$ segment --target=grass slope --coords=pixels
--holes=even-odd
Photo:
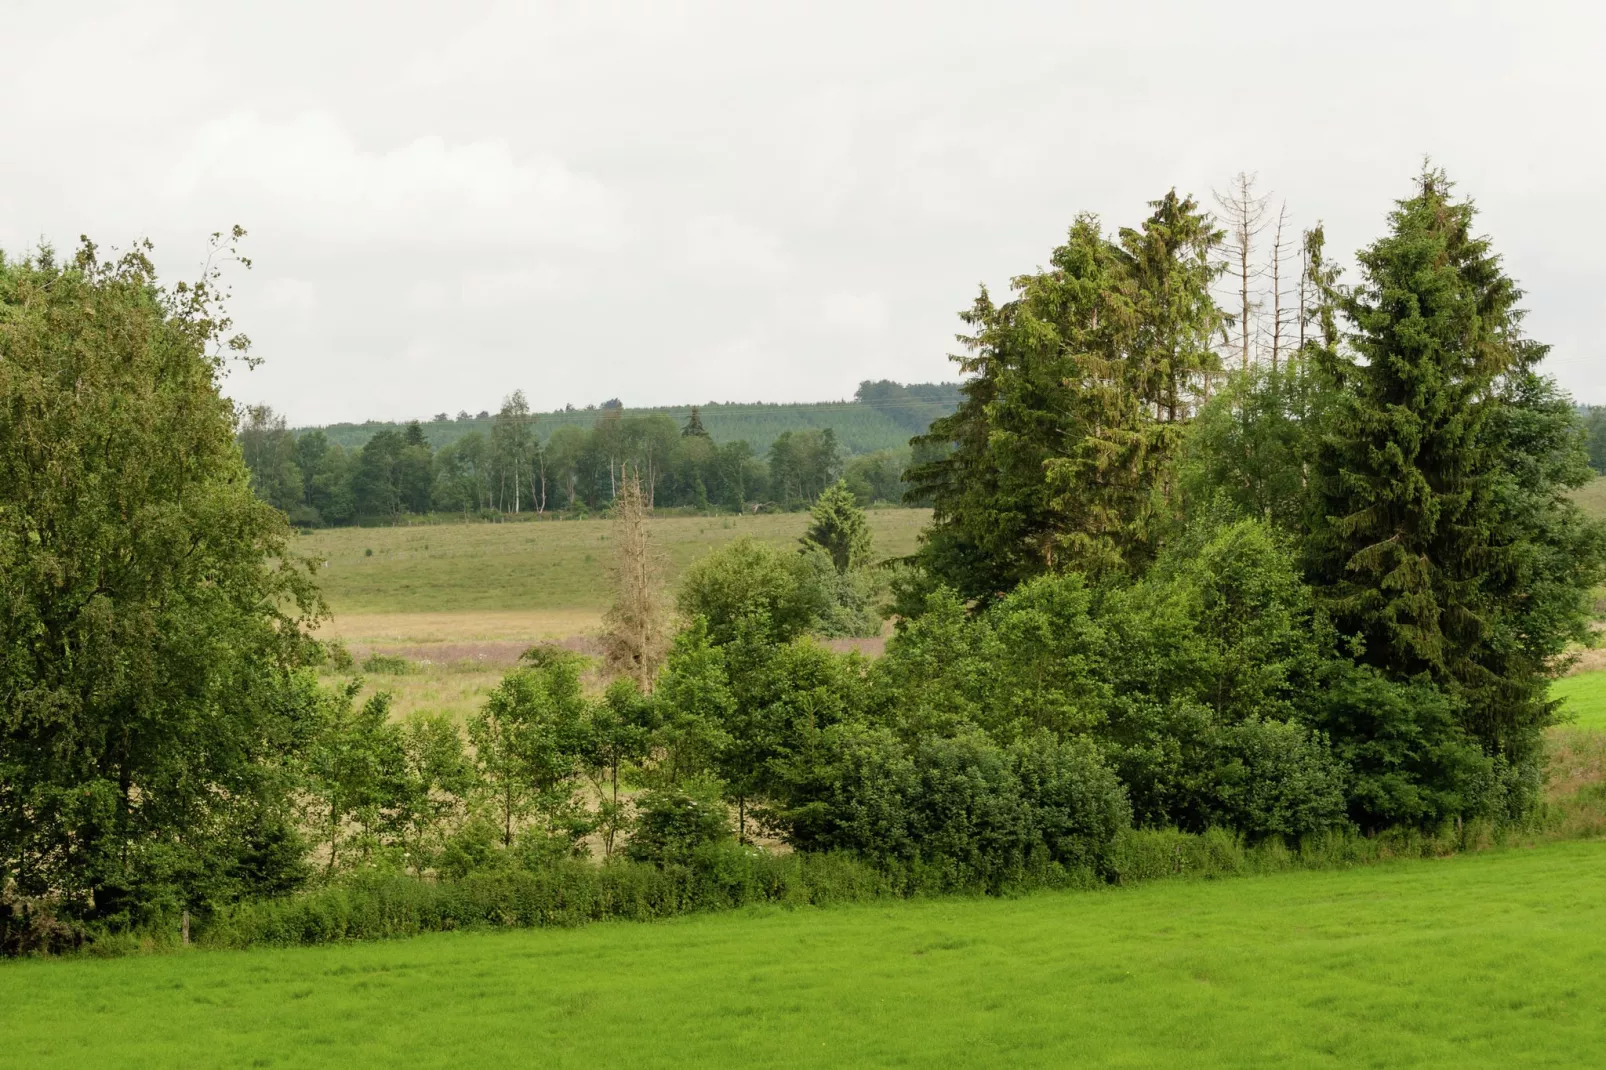
[[[608,605],[609,522],[603,519],[490,524],[478,523],[372,528],[335,528],[312,532],[297,540],[298,551],[328,560],[318,580],[336,616],[359,614],[582,611],[598,614]],[[667,561],[670,583],[689,562],[742,535],[793,548],[809,521],[805,512],[751,516],[661,517],[650,522],[655,546]],[[877,556],[900,556],[912,552],[918,532],[931,516],[928,509],[878,509],[869,512]]]
[[[913,1065],[972,1066],[1586,1066],[1606,1061],[1606,845],[1576,843],[1352,870],[993,900],[959,899],[793,912],[773,910],[577,930],[447,934],[408,941],[329,948],[0,964],[0,1066],[761,1066]]]

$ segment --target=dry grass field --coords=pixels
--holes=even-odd
[[[1606,518],[1606,475],[1597,478],[1591,483],[1573,493],[1573,498],[1582,506],[1585,511],[1598,518]]]

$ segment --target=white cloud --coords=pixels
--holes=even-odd
[[[319,305],[316,283],[304,279],[280,277],[266,279],[260,285],[262,307],[268,310],[303,315],[313,313]]]
[[[707,283],[726,286],[760,285],[776,281],[788,273],[790,265],[776,238],[771,234],[726,215],[710,215],[693,219],[685,228],[682,260],[692,274]]]
[[[328,113],[309,113],[278,123],[251,112],[204,123],[166,176],[160,191],[173,204],[225,206],[240,217],[270,218],[293,227],[298,236],[332,247],[375,242],[383,246],[473,243],[476,247],[536,245],[607,250],[622,243],[625,232],[620,205],[603,185],[542,154],[517,155],[505,140],[452,143],[437,135],[422,136],[387,149],[365,148]]]
[[[820,319],[826,326],[835,330],[850,333],[877,333],[886,329],[890,320],[890,314],[885,301],[878,294],[839,292],[826,295],[820,302]]]

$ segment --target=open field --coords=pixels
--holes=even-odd
[[[596,630],[608,601],[608,522],[595,519],[492,524],[478,523],[319,530],[296,540],[299,552],[326,559],[319,580],[334,616],[324,630],[361,650],[377,649],[433,658],[429,648],[440,644],[528,643],[583,635]],[[807,513],[748,516],[670,517],[656,518],[651,525],[671,584],[685,566],[710,550],[745,534],[781,546],[793,546],[807,524]],[[912,552],[930,510],[880,509],[869,511],[878,556],[901,556]]]
[[[298,551],[327,560],[319,581],[334,614],[322,634],[345,641],[360,660],[372,651],[402,655],[415,665],[406,675],[369,675],[364,695],[380,690],[392,691],[397,716],[417,710],[448,713],[460,719],[475,709],[526,647],[536,642],[556,639],[574,647],[599,628],[608,599],[608,522],[597,520],[448,524],[401,527],[326,529],[298,539]],[[793,546],[807,524],[807,513],[736,517],[662,517],[651,523],[671,584],[685,566],[709,550],[746,534],[782,546]],[[869,511],[878,556],[899,556],[912,552],[929,510],[879,509]]]
[[[582,930],[444,934],[399,942],[284,951],[211,952],[105,961],[37,961],[0,965],[0,1066],[757,1066],[914,1065],[979,1066],[1587,1066],[1606,1059],[1606,844],[1576,843],[1359,869],[986,900],[956,899],[790,912],[774,909],[650,924],[606,924]]]

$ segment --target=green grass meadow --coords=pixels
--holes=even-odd
[[[1562,700],[1561,717],[1570,719],[1573,727],[1594,730],[1606,730],[1606,671],[1596,670],[1558,679],[1551,686],[1551,696]]]
[[[334,614],[387,614],[479,611],[602,610],[608,604],[609,522],[603,519],[323,529],[306,535],[296,541],[297,551],[326,560],[318,579]],[[749,516],[659,517],[650,525],[670,583],[684,567],[711,550],[744,535],[780,545],[794,545],[809,521],[806,512]],[[872,509],[869,514],[878,557],[902,556],[913,552],[920,529],[929,520],[929,509]]]
[[[793,911],[769,909],[648,924],[612,923],[584,929],[453,933],[394,942],[301,949],[6,963],[0,970],[0,1067],[401,1066],[835,1066],[846,1065],[1227,1067],[1606,1066],[1606,844],[1571,843],[1353,869],[1215,881],[1175,881],[1094,892],[1043,893],[1015,899],[952,899]]]

